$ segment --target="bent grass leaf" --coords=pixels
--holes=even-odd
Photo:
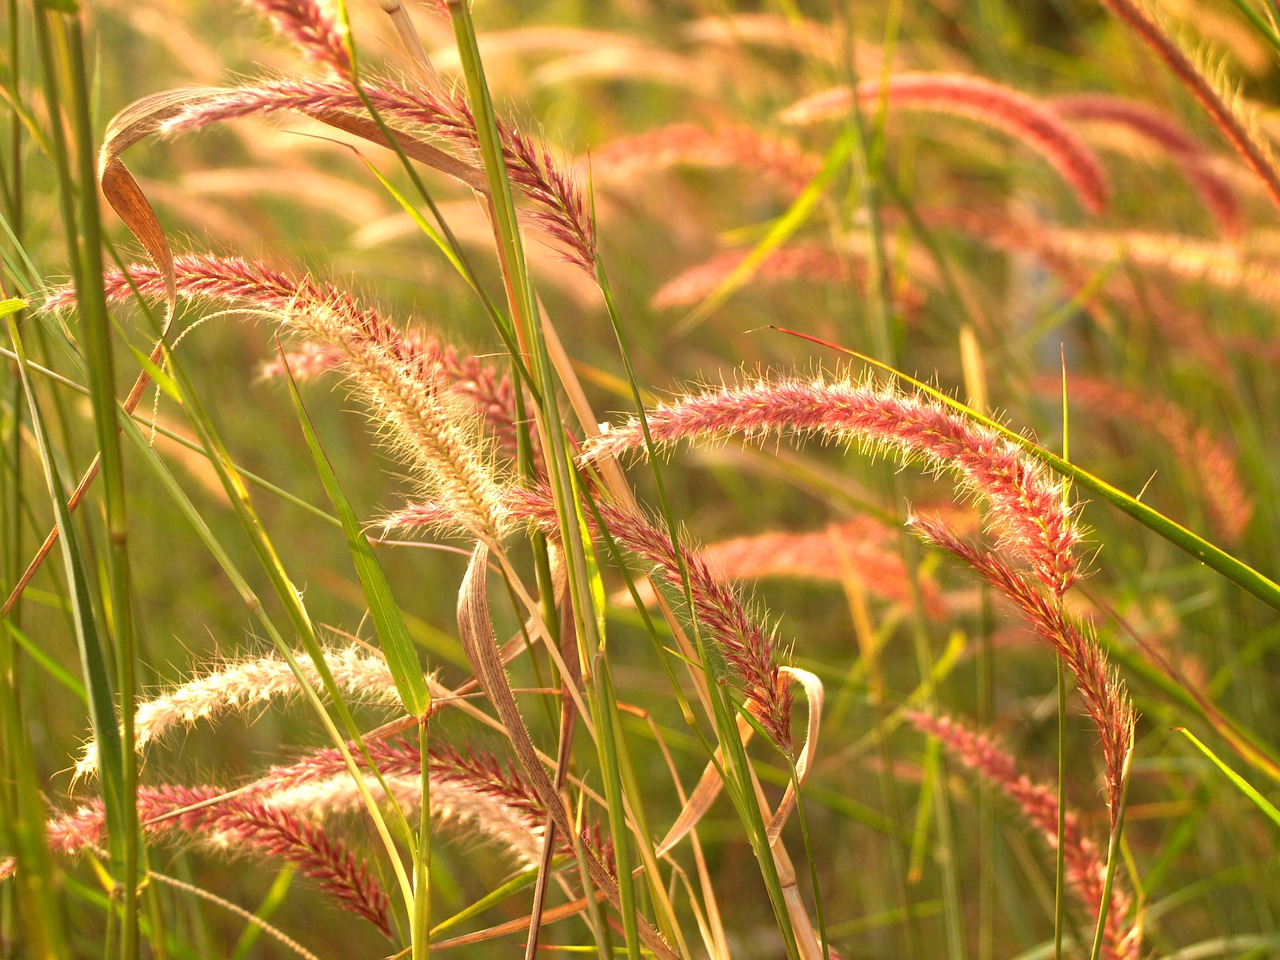
[[[513,749],[525,775],[561,834],[566,837],[577,837],[578,830],[565,807],[563,799],[544,769],[518,708],[504,667],[499,656],[490,616],[487,590],[488,548],[480,543],[475,548],[459,593],[457,614],[460,639],[482,688],[504,724]],[[623,907],[616,880],[594,853],[584,845],[581,849],[580,862],[591,882],[618,911]],[[637,924],[640,940],[661,960],[677,960],[677,955],[646,920]]]

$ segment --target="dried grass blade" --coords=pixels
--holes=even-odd
[[[788,783],[784,796],[768,826],[767,833],[771,846],[776,845],[781,832],[798,801],[798,789],[807,781],[810,765],[817,751],[824,697],[824,687],[820,679],[809,671],[790,666],[781,666],[779,670],[801,685],[808,701],[808,715],[807,730],[804,742],[795,764],[795,778]]]
[[[120,111],[108,124],[99,153],[98,178],[104,197],[128,228],[141,242],[162,276],[165,291],[166,317],[172,317],[176,304],[177,294],[173,255],[165,234],[146,196],[120,157],[132,145],[157,133],[162,123],[184,107],[186,90],[170,91],[140,100]]]
[[[683,806],[680,815],[657,847],[657,856],[663,856],[676,846],[696,825],[706,813],[723,788],[725,775],[722,766],[722,750],[717,748],[716,753],[708,764],[693,791]],[[749,741],[755,729],[741,716],[738,721],[738,729],[744,745]]]
[[[534,918],[532,914],[512,920],[475,932],[431,944],[432,951],[485,942],[506,935],[519,933],[529,928]],[[575,900],[550,909],[543,910],[539,918],[540,924],[545,925],[577,915],[588,907],[588,898],[580,897]],[[597,890],[593,895],[597,902],[606,898],[605,891]]]
[[[684,804],[680,815],[655,850],[660,857],[667,854],[696,826],[718,796],[723,786],[723,773],[720,767],[720,751],[706,767],[693,792]],[[802,787],[807,778],[810,762],[816,753],[824,698],[823,684],[814,674],[799,668],[784,666],[779,668],[780,672],[788,675],[804,688],[809,702],[809,716],[806,736],[796,764],[798,782]],[[767,833],[771,845],[776,844],[781,831],[796,803],[795,784],[788,784],[784,798],[768,824]],[[755,728],[744,718],[739,718],[738,729],[744,745],[751,739]]]
[[[457,613],[460,640],[481,686],[506,726],[511,743],[523,771],[561,833],[571,838],[577,831],[564,806],[563,800],[545,771],[517,706],[498,652],[489,613],[487,592],[488,548],[479,543],[475,548],[460,590]],[[616,881],[591,850],[583,849],[582,860],[591,881],[617,910],[622,908]],[[643,942],[660,958],[675,960],[677,956],[646,920],[639,927],[639,934]]]

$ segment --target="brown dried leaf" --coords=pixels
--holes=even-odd
[[[487,589],[488,547],[477,543],[460,589],[457,610],[459,637],[477,680],[506,727],[508,736],[525,775],[559,831],[566,837],[574,836],[577,831],[561,796],[543,766],[518,708],[499,653],[489,611]],[[581,861],[589,873],[592,884],[604,893],[613,907],[621,910],[621,901],[616,881],[592,851],[584,845]],[[677,960],[677,955],[648,921],[639,925],[640,940],[663,960]]]

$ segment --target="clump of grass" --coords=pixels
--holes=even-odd
[[[795,960],[848,955],[932,956],[1211,954],[1215,936],[1276,910],[1268,862],[1247,863],[1249,912],[1211,852],[1253,843],[1252,817],[1270,807],[1248,778],[1280,779],[1269,657],[1275,616],[1234,596],[1238,585],[1280,610],[1280,585],[1183,526],[1152,467],[1173,460],[1218,538],[1265,566],[1275,511],[1270,325],[1277,299],[1258,199],[1237,177],[1241,160],[1276,200],[1275,169],[1264,140],[1153,15],[1115,0],[1103,4],[1152,48],[1209,117],[1200,127],[1092,71],[1059,71],[1040,90],[996,67],[977,46],[939,66],[919,11],[867,14],[867,24],[732,12],[699,21],[654,12],[656,31],[711,52],[694,77],[687,51],[634,41],[611,5],[544,32],[516,29],[492,46],[462,0],[433,5],[430,23],[390,2],[384,22],[313,0],[259,0],[249,4],[301,58],[297,71],[223,86],[140,91],[106,128],[95,184],[86,76],[58,66],[82,47],[78,14],[34,11],[44,86],[34,93],[13,40],[5,100],[12,122],[2,195],[13,243],[5,280],[15,386],[2,397],[3,759],[0,798],[0,934],[58,958],[106,935],[109,955],[195,954],[253,910],[161,872],[162,857],[275,860],[371,931],[332,927],[399,957],[519,936],[526,958],[545,948],[658,957],[737,956],[747,938]],[[355,149],[325,151],[326,176],[357,178],[426,242],[372,253],[328,236],[338,267],[278,268],[315,250],[186,249],[157,190],[122,166],[126,150],[216,127],[254,156],[284,118],[305,118]],[[165,617],[163,599],[230,648],[247,612],[276,651],[224,654],[182,681],[139,692],[138,671],[179,655],[132,624]],[[179,327],[187,314],[255,319],[286,342],[236,369],[261,395],[202,379],[213,324]],[[197,728],[230,738],[235,712],[284,726],[294,759],[224,771]],[[24,145],[31,132],[58,172],[60,206],[39,211],[68,235],[70,284],[41,262],[27,204],[41,204]],[[1100,163],[1091,146],[1103,126],[1138,138],[1182,173],[1178,201],[1154,206],[1123,151]],[[314,389],[335,373],[395,465],[356,452]],[[539,297],[525,235],[576,267],[590,305]],[[211,467],[219,497],[178,482],[144,428],[170,431]],[[102,268],[94,188],[99,185],[147,254]],[[134,569],[122,492],[148,485],[138,513],[164,533]],[[576,141],[552,145],[492,91],[510,70],[548,129]],[[999,790],[1059,855],[1055,869],[1004,831]],[[101,447],[107,508],[62,483]],[[440,214],[474,202],[493,237],[479,253]],[[1109,610],[1164,610],[1168,656]],[[729,331],[767,283],[770,335],[740,340]],[[45,803],[45,768],[69,764],[86,798]],[[1039,658],[998,642],[1007,611],[1043,645]],[[1173,724],[1218,735],[1229,758],[1160,732]],[[1081,432],[1110,457],[1100,473],[1067,458]],[[310,473],[286,471],[296,436],[329,501],[309,503]],[[348,272],[363,257],[378,303],[327,277]],[[197,570],[211,562],[228,596],[200,608]],[[122,405],[114,395],[113,364],[134,357],[138,384]],[[144,345],[136,327],[106,321],[135,303],[157,321]],[[69,390],[93,397],[98,429],[87,440]],[[65,939],[66,891],[95,906]],[[976,795],[947,777],[944,755],[981,776]],[[1205,690],[1178,674],[1174,660],[1217,669]],[[196,784],[164,746],[178,740],[204,771]],[[1057,754],[1057,790],[1021,774]],[[1038,173],[1047,163],[1071,191],[1059,208]],[[955,491],[941,504],[915,474],[950,477]],[[312,138],[284,151],[300,171],[316,163]],[[1222,949],[1268,950],[1276,938],[1264,929]],[[308,957],[284,912],[274,939]],[[63,637],[77,640],[82,676],[62,666]],[[84,699],[91,719],[67,730],[65,703]],[[953,116],[1002,132],[1027,149],[1013,151]],[[1045,732],[1056,663],[1058,742]],[[265,411],[272,390],[292,400],[277,424]],[[186,922],[196,899],[228,910]],[[1167,287],[1197,284],[1208,310]],[[283,708],[297,700],[323,742]],[[378,29],[404,52],[383,64]],[[1041,400],[1051,389],[1064,413],[1044,419]],[[157,390],[151,414],[137,412],[148,380]],[[1215,128],[1240,159],[1214,153]],[[1068,687],[1090,721],[1078,731]],[[947,390],[906,377],[923,368]],[[455,58],[426,50],[452,37]]]

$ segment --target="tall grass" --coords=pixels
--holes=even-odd
[[[1014,5],[841,11],[551,4],[533,14],[454,0],[417,6],[251,0],[238,10],[9,4],[5,89],[2,534],[0,944],[14,957],[405,956],[573,953],[667,957],[1214,957],[1278,952],[1273,796],[1278,788],[1276,472],[1275,169],[1263,97],[1271,68],[1241,53],[1275,36],[1266,10],[1217,35],[1210,19],[1179,26],[1126,2],[1035,37],[1038,17]]]

